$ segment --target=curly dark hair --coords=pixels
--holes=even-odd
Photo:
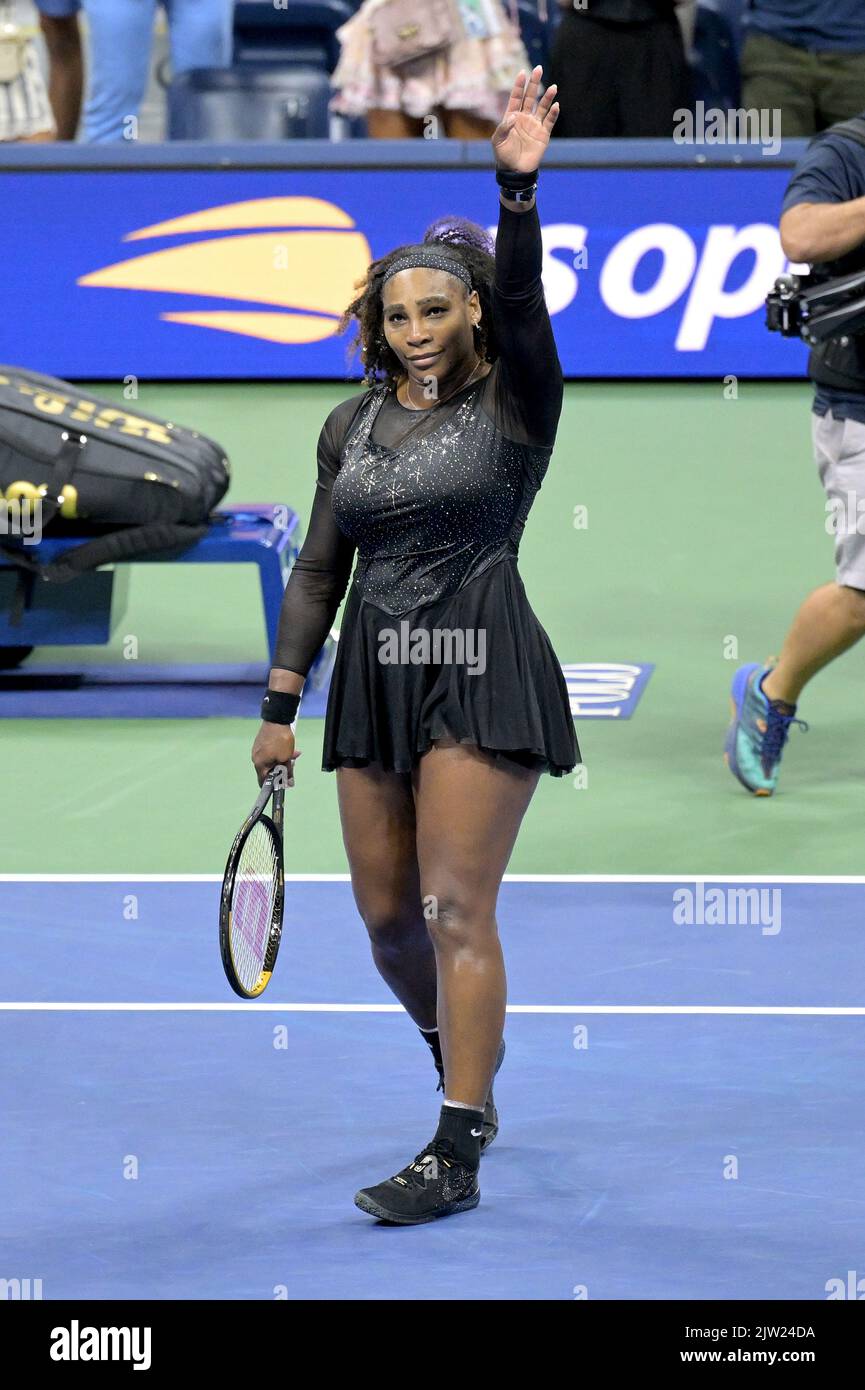
[[[404,244],[370,264],[365,276],[354,283],[360,294],[348,305],[339,322],[338,333],[343,333],[354,318],[358,321],[359,330],[349,347],[348,356],[356,356],[359,348],[364,366],[364,385],[370,390],[382,384],[381,375],[393,391],[404,369],[388,345],[383,330],[382,281],[390,266],[410,248]],[[444,216],[430,224],[423,236],[423,244],[443,244],[455,252],[469,271],[481,305],[482,319],[474,329],[476,349],[483,360],[494,362],[499,354],[492,317],[492,291],[495,269],[494,240],[479,224],[458,216]],[[458,281],[467,299],[471,291],[462,282]]]

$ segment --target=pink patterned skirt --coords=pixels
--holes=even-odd
[[[341,43],[340,59],[330,81],[335,93],[328,104],[331,111],[344,116],[365,116],[370,109],[395,110],[416,118],[425,117],[439,108],[469,112],[479,118],[499,122],[503,116],[513,84],[520,69],[530,70],[530,61],[518,28],[499,0],[489,0],[500,17],[500,33],[486,38],[462,37],[441,53],[430,55],[395,70],[375,62],[368,16],[385,0],[365,0],[356,14],[336,31]]]

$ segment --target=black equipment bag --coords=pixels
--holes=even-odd
[[[208,532],[207,518],[226,493],[230,479],[230,464],[221,446],[202,434],[88,394],[70,383],[14,367],[0,366],[0,506],[5,499],[7,512],[14,498],[41,500],[41,530],[54,537],[69,532],[94,538],[69,549],[53,564],[39,565],[21,545],[11,544],[0,527],[0,551],[26,575],[61,583],[98,566],[189,546]]]

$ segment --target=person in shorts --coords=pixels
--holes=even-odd
[[[800,606],[777,660],[771,665],[751,664],[740,667],[733,678],[733,715],[724,749],[728,766],[745,788],[756,795],[769,796],[776,789],[780,759],[792,722],[808,728],[795,717],[800,693],[817,673],[857,643],[865,633],[865,335],[827,338],[811,351],[808,373],[816,386],[811,419],[815,462],[826,493],[826,530],[835,537],[835,580],[814,590]],[[813,140],[793,173],[783,203],[780,230],[783,251],[793,264],[811,264],[830,279],[865,269],[865,112],[828,129]]]

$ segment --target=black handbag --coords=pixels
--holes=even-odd
[[[223,448],[205,435],[117,403],[95,397],[66,382],[15,367],[0,366],[0,551],[20,571],[59,583],[98,566],[188,546],[208,532],[208,518],[227,491],[231,469]],[[38,503],[40,531],[54,537],[67,533],[94,537],[68,550],[55,562],[41,565],[13,535],[15,509]]]

